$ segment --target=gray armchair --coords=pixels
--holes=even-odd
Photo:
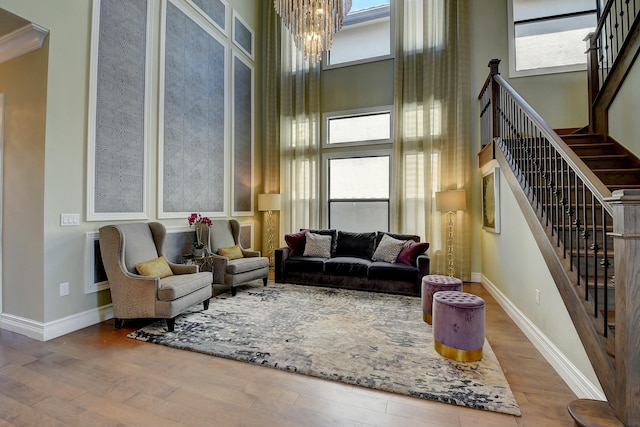
[[[214,257],[213,262],[214,280],[214,284],[223,284],[231,287],[232,296],[236,295],[236,287],[254,280],[262,279],[264,287],[267,285],[269,270],[269,259],[266,257],[262,257],[260,252],[242,248],[239,239],[240,226],[237,220],[232,219],[230,220],[214,220],[209,228],[209,247]],[[242,258],[233,259],[220,255],[219,252],[220,248],[228,248],[239,244],[241,250]]]
[[[185,265],[168,262],[172,275],[163,278],[139,275],[135,264],[156,259],[163,255],[163,247],[166,231],[164,225],[156,222],[149,223],[134,223],[104,226],[100,230],[100,248],[105,271],[109,282],[116,328],[122,327],[124,319],[145,318],[165,318],[169,332],[174,330],[176,316],[188,308],[202,301],[206,311],[212,294],[212,272],[199,272],[197,265]]]

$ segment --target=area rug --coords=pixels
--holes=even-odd
[[[270,283],[267,287],[244,287],[233,297],[226,293],[213,299],[207,311],[201,311],[201,306],[196,306],[176,319],[175,332],[167,332],[165,321],[160,321],[131,333],[129,337],[144,341],[252,363],[283,370],[440,402],[514,415],[522,415],[490,345],[485,341],[482,360],[478,362],[457,362],[444,358],[433,349],[431,326],[422,321],[421,298],[339,289]]]

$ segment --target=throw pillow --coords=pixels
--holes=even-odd
[[[137,263],[135,266],[139,274],[143,276],[156,277],[162,278],[174,275],[165,257],[163,256],[158,257],[158,258],[144,262]]]
[[[304,250],[305,238],[306,232],[302,232],[294,233],[285,235],[285,241],[289,249],[289,256],[301,255]]]
[[[328,235],[321,235],[307,232],[305,237],[306,237],[305,247],[303,255],[306,256],[326,258],[330,258],[331,254],[332,236]]]
[[[239,245],[236,245],[231,247],[219,248],[218,250],[218,254],[226,257],[230,260],[239,259],[244,257],[242,250]]]
[[[405,245],[406,241],[400,240],[395,239],[385,234],[382,238],[372,257],[372,261],[383,261],[391,263],[395,262],[399,254]]]
[[[397,262],[405,263],[411,266],[415,266],[417,257],[422,254],[426,252],[429,247],[429,242],[416,242],[409,240],[411,241],[407,241],[397,258]]]

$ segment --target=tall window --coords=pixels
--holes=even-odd
[[[388,58],[393,56],[393,37],[392,0],[353,0],[351,11],[344,19],[342,29],[333,36],[333,44],[325,62],[326,67],[349,65],[354,63]]]
[[[361,232],[375,230],[388,231],[389,227],[390,171],[390,155],[379,155],[375,156],[363,157],[328,158],[328,223],[330,228],[346,231]]]
[[[598,0],[509,0],[510,58],[510,76],[519,76],[585,70],[587,58],[585,37],[596,28],[597,19]]]
[[[340,112],[325,114],[324,121],[324,139],[323,150],[325,178],[324,192],[326,203],[326,219],[329,228],[355,232],[376,230],[388,231],[390,224],[390,196],[392,116],[390,106],[363,110]],[[345,147],[349,147],[350,152],[345,151]]]

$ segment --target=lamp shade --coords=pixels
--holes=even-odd
[[[460,190],[452,190],[446,191],[436,192],[436,211],[449,212],[461,210],[466,210],[466,193],[464,189]]]
[[[280,194],[270,193],[272,194],[258,194],[258,211],[279,211],[281,204],[281,198]]]

